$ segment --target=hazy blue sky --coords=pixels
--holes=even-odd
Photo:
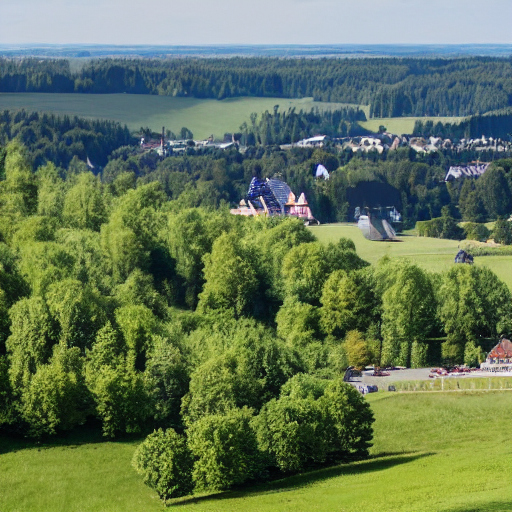
[[[0,43],[97,43],[120,44],[314,44],[356,43],[365,44],[394,43],[512,43],[512,0],[433,0],[417,2],[410,0],[209,0],[178,1],[102,0],[0,0]]]

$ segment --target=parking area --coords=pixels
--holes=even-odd
[[[432,374],[430,366],[430,368],[386,370],[389,376],[385,376],[377,377],[373,376],[373,370],[362,372],[361,377],[352,377],[349,382],[358,383],[364,385],[377,385],[381,389],[387,388],[388,385],[400,381],[434,380],[428,376]],[[478,371],[469,373],[455,373],[442,377],[448,379],[462,379],[480,377],[498,376],[498,374],[493,374],[487,371]],[[508,372],[505,376],[511,376]],[[437,376],[434,378],[442,378]]]

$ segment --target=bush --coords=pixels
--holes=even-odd
[[[484,245],[486,246],[479,246],[475,243],[469,242],[464,242],[460,244],[460,248],[464,250],[473,256],[499,256],[512,255],[512,246],[499,246],[495,247]]]
[[[491,233],[489,229],[483,224],[479,223],[468,222],[464,224],[463,229],[465,234],[465,238],[469,240],[486,241],[490,237]]]
[[[133,458],[132,463],[137,472],[143,476],[144,483],[155,490],[161,499],[165,500],[190,494],[193,490],[192,471],[193,462],[192,455],[186,444],[185,437],[177,434],[173,429],[163,430],[159,429],[148,436],[136,450]]]
[[[373,436],[373,427],[374,417],[369,405],[361,394],[352,386],[344,382],[339,378],[328,383],[324,394],[319,401],[329,427],[326,431],[331,434],[328,438],[330,457],[363,458],[368,456]]]
[[[260,450],[267,453],[270,460],[283,471],[300,471],[311,463],[321,463],[335,459],[359,458],[367,456],[373,434],[372,424],[374,420],[370,407],[356,389],[344,382],[339,378],[328,383],[316,382],[309,376],[295,376],[282,388],[283,392],[279,400],[272,400],[265,405],[254,422],[257,433]]]
[[[278,400],[273,399],[264,406],[255,422],[259,445],[261,450],[267,453],[272,464],[284,471],[301,471],[308,463],[315,462],[320,463],[325,461],[328,447],[325,432],[322,412],[317,401],[311,396],[304,398],[298,398],[291,396],[284,396]]]
[[[454,218],[448,216],[444,216],[425,221],[420,221],[416,222],[416,229],[419,236],[438,238],[459,240],[463,238],[463,229],[458,226]]]
[[[512,245],[512,221],[508,221],[504,219],[498,219],[494,226],[493,235],[495,242],[505,245]]]
[[[233,409],[222,415],[205,415],[193,424],[188,430],[188,444],[195,458],[193,473],[193,479],[198,489],[223,490],[242,483],[254,476],[257,471],[260,458],[255,434],[252,429],[250,423],[252,416],[252,411],[246,407],[242,409]]]

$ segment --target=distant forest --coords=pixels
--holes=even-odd
[[[465,116],[489,112],[512,106],[512,60],[503,58],[474,57],[457,59],[384,58],[374,59],[289,59],[265,58],[199,59],[195,58],[139,60],[131,59],[104,59],[88,61],[83,67],[72,67],[67,59],[0,59],[0,92],[120,93],[149,94],[218,99],[243,96],[301,98],[312,97],[319,101],[326,101],[370,105],[370,117],[425,116]]]
[[[53,162],[57,167],[68,168],[73,156],[85,162],[89,158],[94,164],[104,166],[112,152],[121,146],[135,144],[136,140],[131,134],[127,127],[113,121],[105,120],[90,120],[82,118],[65,116],[60,117],[50,114],[40,114],[36,112],[27,112],[22,110],[17,112],[4,111],[0,113],[0,147],[15,138],[29,149],[34,169],[48,162]]]
[[[413,135],[420,136],[434,136],[453,139],[472,138],[482,137],[482,135],[502,138],[508,140],[512,134],[512,108],[509,108],[486,113],[482,115],[474,115],[457,124],[428,121],[424,122],[417,120],[414,127]]]

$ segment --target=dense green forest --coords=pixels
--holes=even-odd
[[[319,203],[349,192],[351,186],[373,180],[382,188],[385,183],[407,198],[412,189],[427,210],[450,199],[451,188],[437,193],[421,183],[436,182],[435,167],[407,160],[376,163],[358,158],[333,173],[330,181],[314,182],[311,171],[316,158],[337,169],[337,156],[324,151],[272,152],[242,156],[237,152],[165,158],[135,155],[131,147],[118,148],[103,171],[103,180],[76,159],[66,171],[49,162],[33,171],[29,155],[17,141],[1,151],[0,208],[0,430],[4,433],[42,438],[87,424],[110,437],[155,431],[138,449],[133,464],[163,499],[189,493],[194,489],[225,489],[244,482],[324,464],[366,456],[371,445],[373,419],[369,407],[356,390],[342,381],[346,366],[399,365],[418,367],[442,362],[476,364],[497,335],[512,331],[512,297],[507,287],[486,267],[459,265],[442,274],[429,274],[412,263],[387,259],[372,267],[358,256],[351,240],[322,245],[300,220],[277,218],[248,218],[230,215],[226,203],[243,191],[251,175],[281,172],[295,185],[311,186]],[[491,173],[510,184],[510,162],[503,162],[472,183],[477,187]]]
[[[369,133],[359,125],[357,121],[366,121],[366,116],[362,110],[351,108],[345,108],[332,111],[320,111],[316,108],[306,113],[302,110],[290,109],[286,111],[280,111],[277,104],[272,112],[265,112],[259,115],[253,112],[250,117],[250,123],[243,123],[240,129],[239,139],[242,144],[251,146],[258,145],[268,146],[295,143],[302,139],[321,134],[331,137],[341,137],[363,135]]]
[[[282,97],[294,98],[313,97],[319,101],[340,102],[371,106],[371,117],[419,116],[464,116],[498,110],[512,105],[512,64],[510,59],[483,57],[452,59],[389,58],[369,59],[308,59],[240,58],[233,57],[228,59],[201,59],[195,58],[138,60],[122,59],[104,59],[85,61],[82,66],[70,66],[69,61],[62,59],[0,59],[0,92],[68,92],[153,94],[220,99],[239,96]]]
[[[508,141],[512,136],[512,109],[508,108],[500,110],[488,112],[481,115],[474,115],[456,124],[428,121],[424,122],[420,120],[416,121],[414,126],[413,135],[418,136],[433,136],[458,140],[465,138],[479,138],[483,135],[487,137],[501,138]]]
[[[96,165],[104,166],[113,151],[121,146],[135,144],[136,140],[130,133],[128,128],[112,121],[98,120],[87,120],[82,118],[65,116],[61,117],[50,114],[34,112],[30,113],[23,110],[14,112],[6,111],[0,112],[0,145],[6,145],[9,140],[18,139],[30,152],[34,169],[47,162],[53,162],[57,167],[68,168],[73,156],[85,162],[89,158]]]
[[[380,154],[375,151],[360,155],[334,146],[283,149],[279,146],[319,132],[340,136],[361,134],[362,110],[347,108],[333,112],[281,112],[254,114],[235,136],[245,147],[225,150],[191,145],[181,154],[164,157],[141,150],[127,128],[113,122],[6,111],[0,114],[0,433],[42,440],[86,425],[113,439],[127,434],[148,435],[134,455],[133,466],[164,500],[200,490],[228,489],[252,480],[273,478],[318,466],[368,457],[375,421],[367,401],[342,379],[347,367],[478,364],[501,334],[512,334],[512,298],[510,290],[486,266],[456,265],[442,273],[429,273],[409,261],[384,258],[374,266],[360,258],[351,239],[322,245],[299,219],[233,216],[228,208],[243,198],[252,177],[277,177],[287,182],[296,195],[304,191],[315,216],[322,222],[351,220],[356,206],[395,206],[402,214],[404,227],[418,225],[425,235],[477,239],[491,235],[481,223],[496,219],[496,239],[510,244],[509,216],[512,212],[512,159],[494,160],[481,178],[444,182],[447,166],[476,158],[477,153],[447,150],[421,155],[406,147]],[[459,126],[416,123],[416,134],[461,137],[487,127],[508,135],[512,97],[511,60],[487,58],[445,59],[183,59],[169,60],[96,59],[72,68],[67,60],[0,59],[0,91],[162,94],[220,99],[235,96],[304,97],[371,106],[372,116],[431,115],[472,115]],[[323,164],[331,174],[328,180],[314,178],[317,164]],[[471,221],[461,230],[457,221]]]

